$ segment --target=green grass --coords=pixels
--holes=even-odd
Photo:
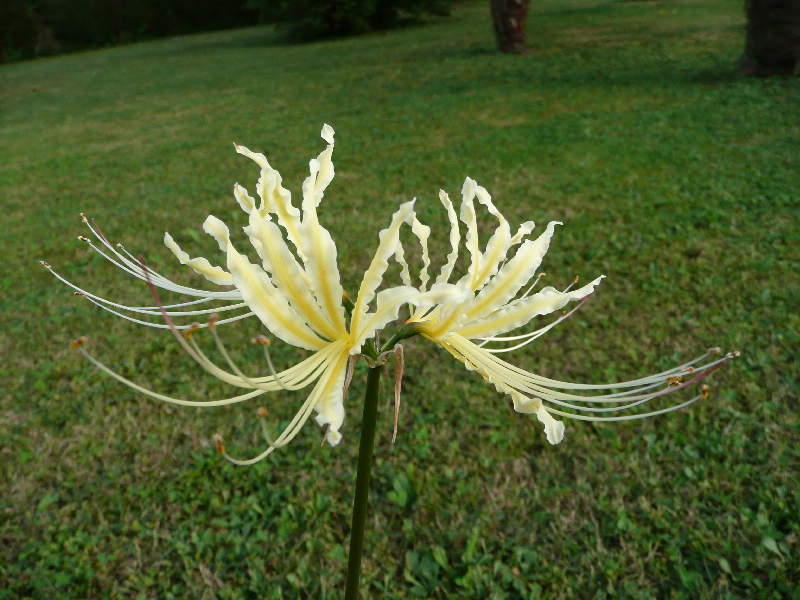
[[[0,67],[0,194],[3,210],[1,467],[4,486],[0,508],[0,598],[338,598],[341,593],[365,370],[358,371],[339,448],[320,447],[320,429],[311,423],[290,446],[254,468],[234,468],[215,455],[209,437],[218,430],[240,455],[260,450],[254,404],[219,410],[174,409],[149,401],[96,372],[67,349],[72,337],[89,334],[96,354],[136,380],[173,395],[217,396],[227,391],[200,372],[165,333],[134,327],[73,298],[35,262],[44,257],[66,275],[105,295],[147,304],[147,291],[91,254],[74,236],[84,233],[77,212],[91,213],[106,232],[178,279],[196,284],[160,244],[168,229],[190,250],[216,258],[215,244],[199,231],[207,213],[244,225],[230,192],[234,180],[252,187],[258,173],[229,145],[233,140],[266,151],[296,195],[324,121],[337,127],[336,176],[320,214],[338,242],[342,272],[352,293],[374,247],[376,234],[400,201],[417,195],[419,212],[434,229],[436,257],[446,250],[445,222],[435,197],[440,186],[455,194],[468,174],[487,187],[510,221],[564,219],[544,265],[551,284],[607,273],[597,297],[578,315],[514,357],[518,364],[550,376],[588,382],[648,374],[715,345],[743,350],[743,357],[713,377],[710,401],[657,420],[609,426],[569,423],[565,443],[550,448],[536,420],[512,413],[508,401],[441,352],[417,339],[406,345],[407,375],[398,443],[391,447],[391,410],[382,408],[363,584],[368,598],[800,598],[798,455],[798,217],[800,213],[800,82],[741,78],[734,69],[744,39],[740,5],[724,0],[644,2],[546,1],[534,3],[528,30],[534,52],[521,58],[495,54],[485,2],[460,5],[450,19],[390,33],[298,46],[283,45],[264,27],[139,44]],[[303,396],[275,397],[268,406],[283,419]],[[233,342],[255,333],[252,323],[228,330]],[[257,350],[243,344],[242,356],[256,368]],[[286,350],[277,356],[286,365],[297,355]]]

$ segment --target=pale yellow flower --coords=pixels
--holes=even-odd
[[[532,293],[540,278],[535,277],[559,221],[550,222],[535,240],[524,239],[534,228],[533,222],[526,222],[512,235],[508,222],[497,209],[487,191],[468,178],[462,189],[462,201],[458,218],[451,201],[445,192],[440,192],[440,199],[449,216],[451,250],[431,288],[445,299],[437,304],[422,297],[409,321],[421,335],[433,341],[512,399],[516,412],[535,414],[544,427],[548,441],[554,445],[564,438],[564,425],[552,415],[590,421],[617,421],[644,418],[682,408],[707,395],[707,387],[698,395],[683,403],[648,412],[613,416],[607,414],[636,407],[665,394],[684,387],[704,377],[737,353],[731,353],[716,360],[708,358],[716,349],[675,368],[635,380],[605,384],[582,384],[553,380],[522,369],[500,358],[500,354],[518,349],[532,342],[571,315],[580,305],[548,324],[531,331],[505,335],[526,325],[534,319],[560,310],[573,300],[585,301],[603,279],[602,274],[580,288],[559,290],[549,286]],[[482,251],[479,246],[475,199],[499,223]],[[461,241],[459,218],[467,228],[464,243],[469,255],[467,273],[454,284],[449,283],[458,258]],[[422,246],[421,290],[426,290],[428,264],[427,234],[417,226],[415,230]],[[397,259],[405,263],[401,247]],[[600,390],[617,390],[597,395]]]
[[[325,428],[325,439],[333,446],[341,440],[340,429],[344,419],[343,390],[349,359],[361,352],[362,345],[396,316],[402,304],[441,301],[442,293],[423,292],[407,284],[377,292],[392,256],[398,252],[400,227],[406,223],[419,230],[411,201],[400,206],[387,228],[379,232],[379,244],[362,281],[348,318],[337,260],[337,248],[329,232],[319,223],[317,209],[333,176],[334,130],[326,124],[320,134],[328,145],[310,164],[310,173],[302,185],[302,212],[293,205],[290,192],[283,187],[281,177],[263,155],[236,144],[236,151],[253,160],[261,170],[256,189],[259,205],[240,184],[234,185],[234,197],[249,219],[244,231],[261,262],[255,264],[233,244],[228,227],[214,215],[206,218],[203,230],[215,239],[225,258],[225,269],[201,257],[191,258],[167,232],[163,241],[179,261],[222,289],[208,290],[180,285],[150,269],[119,244],[112,245],[92,222],[83,218],[97,242],[81,237],[96,251],[124,271],[159,288],[196,298],[173,305],[129,306],[111,301],[78,287],[44,264],[54,275],[95,304],[130,321],[154,327],[170,328],[187,353],[212,375],[230,385],[250,390],[242,394],[218,400],[183,400],[149,390],[116,373],[87,352],[81,342],[75,347],[100,369],[134,389],[153,398],[185,406],[219,406],[237,403],[277,390],[295,390],[315,385],[288,427],[257,457],[238,463],[251,464],[291,441],[314,412],[318,423]],[[217,333],[218,326],[252,316],[256,316],[271,334],[289,344],[313,352],[307,359],[283,371],[260,376],[246,376],[234,362]],[[202,327],[210,329],[226,365],[218,366],[201,349],[191,334]],[[207,324],[174,323],[172,318],[195,317],[199,315],[215,315]],[[153,322],[132,315],[147,317],[163,316],[166,323]],[[257,338],[267,350],[266,339]],[[218,313],[234,315],[218,319]]]

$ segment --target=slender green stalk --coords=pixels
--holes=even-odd
[[[354,502],[353,507],[346,585],[344,600],[357,600],[363,547],[364,528],[368,506],[368,500],[379,394],[380,388],[380,378],[384,366],[380,365],[369,369],[364,405]]]

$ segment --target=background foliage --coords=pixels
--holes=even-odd
[[[418,21],[424,15],[447,15],[452,0],[230,0],[223,2],[216,0],[5,0],[0,6],[0,61],[48,55],[82,48],[123,43],[144,39],[265,23],[280,23],[284,34],[296,41],[363,33],[372,30],[386,29]]]
[[[136,380],[173,395],[218,396],[229,391],[202,375],[166,334],[142,330],[80,303],[35,263],[42,258],[104,295],[147,304],[148,292],[95,257],[79,242],[81,209],[97,219],[105,232],[180,280],[195,283],[160,244],[163,229],[170,230],[187,248],[216,258],[216,245],[199,230],[207,213],[244,225],[230,192],[234,180],[252,186],[258,173],[229,146],[235,140],[266,152],[297,194],[323,120],[337,127],[336,177],[320,213],[338,241],[342,268],[351,293],[373,249],[376,235],[398,203],[416,195],[422,218],[434,227],[436,256],[446,248],[445,222],[435,199],[439,186],[456,193],[467,174],[488,187],[511,221],[564,219],[544,265],[551,285],[566,285],[575,274],[610,276],[579,316],[550,333],[515,362],[549,376],[594,382],[652,372],[715,345],[743,350],[743,357],[713,378],[711,400],[660,420],[613,426],[569,423],[565,443],[550,448],[535,420],[514,414],[507,401],[448,357],[416,339],[407,348],[408,373],[398,443],[391,447],[391,410],[382,410],[364,579],[370,598],[798,598],[798,560],[798,339],[798,80],[749,80],[733,73],[743,40],[743,14],[727,0],[649,3],[546,0],[532,7],[529,57],[498,56],[484,3],[459,6],[450,21],[378,35],[298,46],[277,45],[273,29],[260,27],[141,44],[0,67],[0,196],[4,212],[1,317],[0,467],[5,484],[0,503],[0,598],[338,598],[342,584],[364,371],[351,391],[341,447],[320,447],[320,431],[312,425],[274,459],[244,470],[218,459],[209,438],[218,430],[239,455],[259,450],[256,403],[225,410],[171,409],[134,394],[91,369],[67,349],[72,337],[91,334],[93,352]],[[275,420],[285,419],[304,396],[287,394],[269,400]],[[241,354],[253,373],[260,369],[258,350],[242,343]],[[232,345],[253,335],[257,325],[225,330]],[[283,365],[296,358],[288,351],[277,356]]]
[[[434,15],[443,16],[449,14],[451,0],[251,0],[251,5],[259,7],[262,21],[278,23],[283,25],[290,39],[301,40],[308,40],[334,36],[358,34],[373,30],[381,30],[416,21],[423,15]]]
[[[56,53],[65,50],[129,42],[139,39],[184,34],[205,30],[251,25],[256,22],[257,12],[247,6],[247,0],[234,0],[223,2],[212,0],[6,0],[0,10],[0,42],[7,58],[24,58]]]

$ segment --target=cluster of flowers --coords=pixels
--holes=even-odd
[[[95,239],[79,238],[111,263],[149,285],[155,297],[155,306],[130,306],[108,300],[79,287],[43,263],[57,278],[96,305],[134,323],[171,330],[185,351],[207,372],[226,383],[249,391],[218,400],[185,400],[151,391],[120,375],[88,353],[81,337],[72,345],[102,371],[145,395],[178,405],[211,407],[238,403],[276,390],[296,390],[314,386],[290,423],[274,438],[267,436],[267,449],[249,460],[228,459],[240,464],[252,464],[290,442],[313,414],[330,445],[339,444],[344,416],[344,398],[356,357],[363,355],[375,362],[396,349],[396,341],[417,333],[438,345],[512,399],[514,410],[537,416],[551,445],[562,441],[565,427],[555,416],[592,421],[615,421],[644,418],[682,408],[708,395],[706,387],[689,400],[654,411],[628,413],[630,409],[700,380],[736,354],[720,355],[718,348],[666,371],[630,381],[596,385],[556,381],[519,368],[498,357],[534,341],[575,312],[598,286],[603,275],[576,289],[545,287],[533,292],[542,274],[536,275],[559,221],[550,222],[535,239],[525,239],[534,231],[534,222],[523,223],[514,233],[486,190],[468,178],[463,185],[459,214],[444,190],[439,197],[450,223],[450,249],[436,277],[431,282],[428,243],[430,229],[417,219],[413,201],[402,204],[379,235],[378,246],[353,301],[344,292],[337,263],[337,248],[329,232],[319,222],[317,210],[333,177],[334,130],[325,124],[320,135],[328,145],[310,164],[310,173],[302,185],[301,209],[296,208],[279,174],[263,155],[236,144],[236,151],[254,161],[261,171],[256,187],[258,202],[239,184],[234,185],[233,195],[249,221],[243,229],[261,263],[255,264],[233,244],[228,226],[209,215],[202,226],[225,254],[225,268],[211,264],[206,258],[189,256],[167,232],[163,241],[179,261],[220,288],[208,290],[180,285],[153,270],[120,244],[111,244],[94,223],[82,217]],[[274,337],[313,354],[288,369],[276,371],[269,356],[269,340],[262,336],[253,339],[264,346],[268,375],[246,376],[228,352],[216,329],[224,324],[255,316]],[[402,226],[408,226],[421,245],[421,267],[414,284],[400,237]],[[475,201],[497,221],[497,227],[481,250]],[[202,328],[209,331],[225,364],[213,363],[191,335]],[[375,346],[376,334],[398,317],[403,306],[411,315],[385,346]],[[579,301],[573,309],[540,328],[510,335],[539,317],[558,312],[572,301]],[[399,262],[401,285],[379,290],[391,260]],[[452,282],[463,240],[459,220],[463,223],[467,273]],[[161,302],[156,287],[195,299],[166,305]],[[175,322],[202,315],[209,319],[204,324]]]

